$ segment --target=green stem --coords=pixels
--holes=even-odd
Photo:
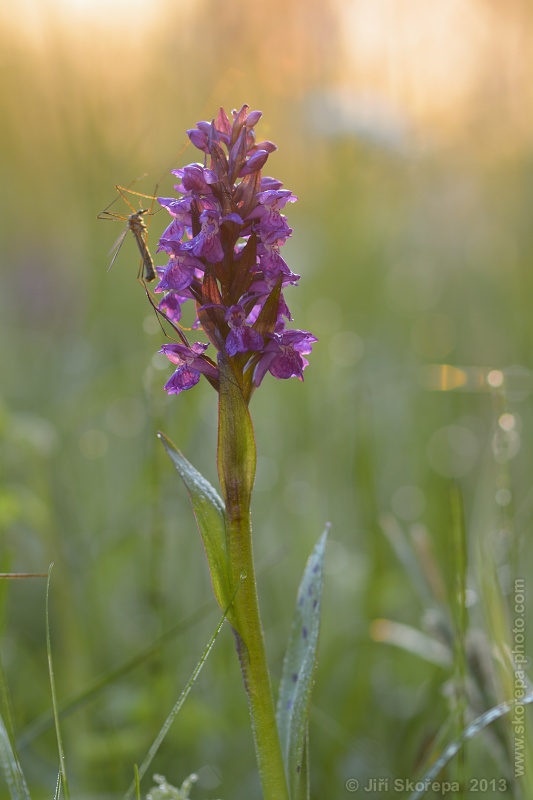
[[[289,800],[289,796],[277,727],[273,697],[260,616],[253,559],[250,515],[245,518],[227,520],[230,546],[230,562],[235,586],[242,580],[234,602],[236,623],[235,634],[237,651],[247,695],[258,764],[265,800]]]
[[[256,453],[253,426],[243,392],[241,376],[221,353],[219,359],[220,386],[219,391],[218,471],[226,510],[226,548],[230,583],[236,591],[232,620],[245,688],[247,694],[259,771],[265,800],[290,800],[278,732],[259,609],[252,545],[251,512],[251,497],[255,475]]]

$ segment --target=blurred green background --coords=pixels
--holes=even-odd
[[[329,0],[272,0],[268,5],[210,0],[71,0],[23,0],[0,9],[2,351],[0,524],[2,571],[46,571],[52,561],[51,633],[59,701],[65,701],[138,654],[179,621],[183,626],[141,664],[112,681],[62,720],[67,766],[75,798],[120,798],[200,655],[218,619],[201,545],[187,497],[154,434],[160,427],[207,477],[215,483],[216,395],[205,382],[180,398],[167,398],[162,389],[170,369],[154,356],[163,339],[135,277],[139,257],[129,236],[109,273],[109,249],[123,228],[95,218],[114,198],[114,187],[145,175],[134,187],[138,192],[170,194],[169,171],[197,159],[183,132],[198,121],[246,103],[265,112],[257,134],[279,144],[266,169],[300,197],[287,213],[295,232],[284,252],[301,285],[286,294],[297,325],[319,336],[304,382],[266,380],[252,402],[259,457],[253,522],[264,620],[273,677],[277,682],[302,566],[326,521],[331,521],[320,658],[311,723],[312,797],[344,798],[349,777],[413,777],[453,709],[454,663],[450,633],[456,620],[457,516],[453,514],[452,486],[461,490],[468,546],[468,645],[484,668],[465,719],[509,695],[513,578],[528,575],[533,506],[531,373],[533,224],[532,11],[522,0]],[[230,632],[225,629],[152,767],[177,785],[192,770],[201,775],[193,797],[247,800],[258,793],[247,710]],[[1,581],[0,653],[9,686],[19,752],[34,800],[52,797],[57,768],[54,733],[29,728],[50,706],[44,615],[45,581]],[[464,774],[480,778],[512,776],[510,726],[476,738],[467,751]],[[150,219],[151,250],[167,221],[161,213]],[[393,551],[403,530],[403,559],[419,558],[411,573]],[[426,632],[418,653],[408,652],[416,629]],[[416,589],[424,573],[434,595]],[[399,630],[379,619],[411,626]],[[434,655],[430,643],[449,648]],[[508,755],[495,762],[495,746]],[[505,796],[520,796],[517,784]]]

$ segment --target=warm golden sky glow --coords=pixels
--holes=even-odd
[[[132,27],[142,27],[161,10],[162,4],[159,0],[103,0],[19,0],[16,5],[10,6],[8,14],[5,10],[2,15],[4,24],[16,24],[27,33],[36,34],[52,19],[63,26],[94,25],[101,27],[123,25],[128,29]]]
[[[272,24],[271,15],[279,14],[280,6],[273,2],[271,13],[240,1],[226,9],[216,0],[211,3],[192,0],[23,0],[0,11],[0,24],[6,32],[13,29],[44,55],[47,47],[54,57],[54,35],[76,59],[94,72],[95,82],[101,85],[100,69],[106,82],[134,81],[159,51],[173,54],[172,58],[155,62],[161,70],[176,69],[176,54],[195,53],[200,40],[199,59],[186,60],[188,74],[208,86],[209,72],[201,73],[217,43],[216,32],[220,31],[221,44],[235,33],[246,29],[252,38],[234,51],[221,50],[250,80],[270,87],[274,94],[303,95],[316,89],[325,93],[327,106],[317,105],[319,115],[353,134],[363,133],[384,140],[415,136],[430,145],[445,141],[465,140],[506,153],[528,145],[533,131],[533,83],[530,79],[530,43],[533,37],[532,13],[522,0],[416,0],[332,0],[324,5],[296,0],[282,32]],[[297,26],[289,26],[290,18],[299,20]]]
[[[406,116],[408,124],[428,126],[437,136],[439,129],[447,135],[471,124],[473,115],[484,114],[487,109],[498,107],[501,123],[520,136],[530,136],[532,119],[530,110],[531,90],[530,71],[531,15],[523,4],[512,1],[500,4],[484,0],[353,0],[340,0],[339,11],[346,24],[342,26],[344,68],[340,81],[344,89],[370,94],[393,111]]]

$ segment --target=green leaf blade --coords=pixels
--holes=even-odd
[[[30,794],[23,775],[22,770],[15,751],[13,747],[6,727],[3,719],[0,715],[0,770],[4,777],[8,788],[11,800],[30,800]]]
[[[190,463],[168,438],[161,431],[158,435],[185,485],[189,495],[207,558],[214,592],[218,603],[223,610],[227,607],[230,594],[226,540],[225,509],[221,498],[212,486]]]
[[[139,768],[136,764],[134,770],[134,778],[125,795],[123,800],[131,800],[135,792],[139,798],[140,782],[146,773],[179,712],[192,689],[211,651],[227,617],[229,605],[224,611],[224,612],[215,630],[207,644],[189,679],[172,709],[166,718],[160,730],[148,751],[148,752]],[[233,598],[229,601],[232,602]]]
[[[307,740],[308,722],[317,658],[320,623],[324,559],[329,525],[318,541],[307,562],[300,586],[284,661],[278,699],[277,720],[283,756],[292,800],[307,800],[309,792]]]

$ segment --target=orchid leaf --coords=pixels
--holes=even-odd
[[[217,601],[223,610],[227,607],[230,594],[226,542],[225,509],[221,498],[212,486],[190,463],[168,438],[162,432],[158,435],[185,485],[189,494],[198,527],[207,557],[213,588]],[[228,614],[230,621],[232,614]]]
[[[282,751],[289,785],[291,800],[308,800],[309,790],[307,738],[311,696],[317,660],[323,579],[323,569],[327,537],[329,530],[329,525],[320,538],[309,558],[300,585],[281,677],[277,713],[277,721]]]

